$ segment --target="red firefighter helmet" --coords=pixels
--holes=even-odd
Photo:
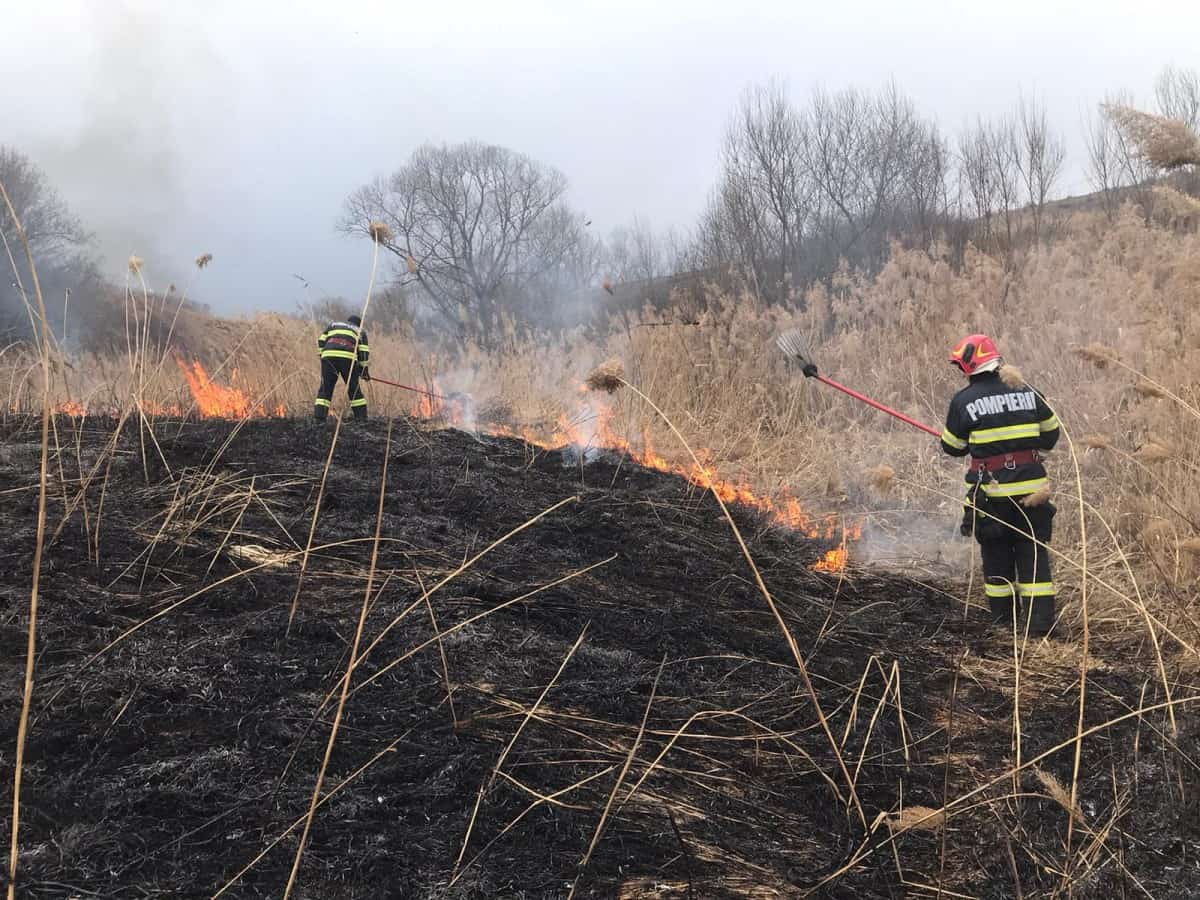
[[[973,334],[962,339],[950,353],[949,360],[968,376],[994,370],[1000,366],[1001,358],[998,349],[990,337],[982,334]]]

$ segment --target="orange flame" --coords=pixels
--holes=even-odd
[[[88,410],[86,405],[77,401],[67,401],[60,404],[53,409],[55,413],[77,418],[83,417],[87,414]]]
[[[283,417],[287,410],[281,403],[269,411],[261,404],[254,403],[238,387],[221,385],[213,381],[200,361],[188,363],[176,358],[177,364],[186,381],[201,418],[214,418]],[[235,368],[231,373],[231,382],[238,381],[238,372]]]
[[[754,509],[768,516],[773,523],[801,533],[810,538],[842,541],[838,548],[829,551],[812,567],[818,571],[835,572],[845,568],[849,556],[846,543],[861,538],[861,525],[844,526],[838,516],[811,517],[804,511],[798,498],[785,491],[775,498],[756,494],[747,481],[735,482],[721,478],[711,459],[712,452],[704,449],[697,452],[699,463],[682,464],[669,461],[655,450],[649,433],[643,433],[640,450],[611,428],[615,412],[608,404],[593,408],[586,401],[574,419],[562,413],[548,436],[528,426],[516,428],[505,425],[493,425],[486,432],[495,436],[518,438],[539,449],[554,450],[575,447],[581,450],[598,449],[625,454],[634,462],[646,468],[682,477],[692,484],[711,491],[724,502]],[[427,419],[440,417],[454,423],[461,419],[436,398],[423,397],[413,404],[413,416]]]

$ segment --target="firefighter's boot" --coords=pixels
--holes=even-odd
[[[1015,605],[1012,596],[1006,597],[987,597],[992,624],[1006,631],[1011,633],[1014,623]]]
[[[1029,616],[1029,635],[1039,637],[1050,636],[1054,625],[1055,617],[1055,598],[1051,596],[1031,597]]]

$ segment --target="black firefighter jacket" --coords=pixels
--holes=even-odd
[[[983,479],[982,486],[988,497],[1020,497],[1048,487],[1047,472],[1039,460],[1005,467],[1001,458],[1008,454],[1031,450],[1044,451],[1055,447],[1060,432],[1058,420],[1040,395],[1029,385],[1014,388],[1005,383],[995,371],[972,376],[969,384],[953,397],[941,437],[943,451],[953,456],[970,456],[974,459],[988,459],[992,461],[990,477]],[[977,478],[968,471],[967,481],[972,484]]]

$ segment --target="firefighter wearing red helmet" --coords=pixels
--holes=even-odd
[[[948,358],[970,381],[952,399],[941,439],[943,451],[955,457],[970,456],[962,532],[974,536],[980,545],[988,603],[994,622],[1010,629],[1027,615],[1030,634],[1047,635],[1055,620],[1055,593],[1048,550],[1055,508],[1049,501],[1049,484],[1042,454],[1055,446],[1059,436],[1059,422],[1043,398],[1011,369],[1002,370],[1003,360],[994,342],[987,335],[973,334],[958,342]]]

